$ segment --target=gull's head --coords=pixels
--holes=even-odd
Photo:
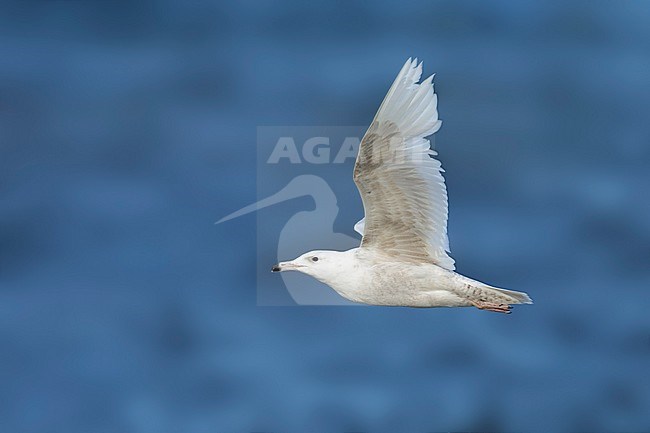
[[[347,252],[317,250],[308,252],[291,261],[281,262],[272,267],[272,272],[294,271],[298,271],[309,275],[320,280],[325,279],[340,272],[342,263],[345,260],[343,256]]]

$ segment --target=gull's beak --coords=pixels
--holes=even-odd
[[[271,271],[274,272],[280,272],[285,271],[296,270],[299,268],[304,266],[297,264],[293,262],[280,262],[272,267]]]

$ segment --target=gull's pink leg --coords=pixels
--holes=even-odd
[[[496,312],[507,314],[510,314],[512,307],[507,304],[501,304],[493,303],[482,301],[472,301],[472,304],[478,309]]]

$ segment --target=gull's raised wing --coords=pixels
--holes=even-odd
[[[441,126],[437,111],[437,97],[433,90],[433,75],[418,85],[423,65],[409,59],[405,64],[387,93],[373,121],[361,142],[354,170],[354,180],[361,194],[366,217],[354,227],[364,236],[360,247],[375,249],[403,260],[434,263],[448,270],[454,270],[454,260],[448,255],[447,218],[448,212],[447,195],[440,162],[434,157],[438,154],[430,148],[430,142],[426,137],[436,132]]]

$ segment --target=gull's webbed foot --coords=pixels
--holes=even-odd
[[[477,308],[483,310],[491,311],[506,314],[510,314],[513,307],[507,304],[502,304],[494,303],[483,301],[472,301],[472,304]]]

